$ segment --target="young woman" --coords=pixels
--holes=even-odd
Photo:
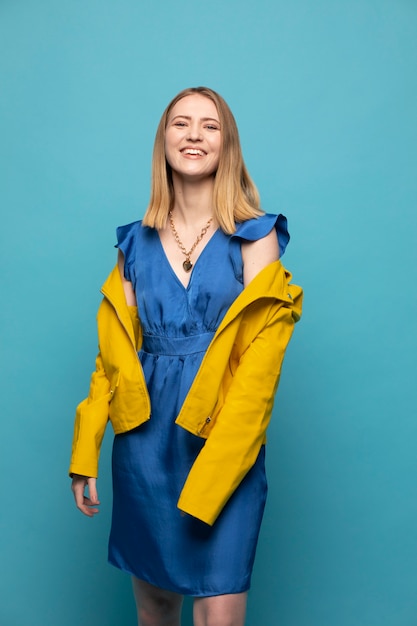
[[[265,475],[265,433],[270,417],[285,349],[301,312],[302,289],[289,283],[290,276],[278,260],[289,240],[285,217],[267,214],[260,209],[258,193],[244,165],[235,120],[225,101],[214,91],[201,87],[183,90],[170,102],[159,123],[154,148],[151,198],[144,220],[117,228],[119,261],[103,287],[104,298],[98,313],[99,352],[88,398],[78,405],[70,471],[75,502],[84,515],[92,516],[99,511],[96,484],[99,449],[108,418],[116,433],[113,450],[113,513],[109,547],[109,562],[132,575],[140,626],[179,625],[183,594],[194,596],[194,626],[243,626],[245,617],[246,601],[267,489]]]

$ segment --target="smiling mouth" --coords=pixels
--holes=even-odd
[[[181,151],[184,154],[196,156],[205,156],[205,152],[201,151],[203,150],[196,149],[192,149],[188,148]]]

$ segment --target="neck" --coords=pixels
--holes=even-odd
[[[190,182],[173,175],[173,182],[175,199],[173,209],[176,220],[180,220],[185,225],[194,224],[201,221],[207,220],[213,216],[213,198],[214,178],[207,178],[203,180]]]

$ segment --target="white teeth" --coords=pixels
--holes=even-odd
[[[185,155],[186,154],[195,155],[204,156],[204,152],[200,150],[194,149],[186,149],[183,151]]]

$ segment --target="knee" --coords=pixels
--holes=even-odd
[[[205,617],[204,626],[236,626],[242,622],[236,621],[236,617],[226,616],[212,616],[210,615]]]
[[[246,605],[246,593],[225,595],[194,599],[194,620],[195,626],[243,626],[245,621]]]
[[[180,622],[180,618],[182,602],[182,596],[173,592],[163,590],[149,583],[132,576],[133,589],[136,603],[139,626],[178,626]]]
[[[179,602],[165,596],[163,592],[153,594],[144,601],[141,602],[138,607],[139,626],[159,626],[163,624],[171,624],[176,623],[180,610]]]
[[[138,620],[139,626],[159,626],[162,624],[168,623],[172,618],[171,614],[161,608],[156,609],[148,607],[139,607],[138,612]]]

